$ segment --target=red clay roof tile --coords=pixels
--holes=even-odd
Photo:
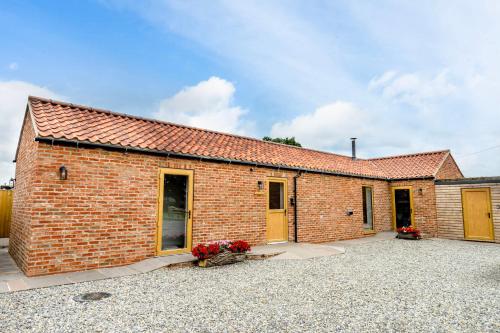
[[[43,138],[51,138],[94,143],[109,144],[151,150],[192,155],[200,157],[226,159],[263,164],[359,176],[389,179],[417,178],[434,177],[449,151],[443,151],[370,159],[356,159],[346,156],[269,142],[256,139],[206,130],[128,115],[77,105],[30,96],[28,101],[38,137]]]

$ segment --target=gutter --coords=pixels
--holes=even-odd
[[[57,144],[69,146],[97,148],[128,152],[134,152],[146,154],[150,154],[162,156],[182,158],[221,163],[233,163],[239,165],[256,166],[293,171],[303,172],[336,176],[375,180],[394,181],[433,179],[435,178],[432,176],[427,176],[403,178],[394,178],[371,176],[347,173],[328,171],[317,169],[311,169],[291,166],[239,160],[216,157],[212,157],[167,151],[133,147],[120,145],[93,142],[76,140],[61,139],[49,137],[41,137],[37,136],[34,140],[38,142],[46,143],[52,145]]]
[[[222,163],[232,163],[240,165],[257,166],[272,168],[276,168],[286,170],[319,174],[332,175],[346,177],[351,177],[376,180],[391,180],[385,177],[368,176],[338,172],[333,172],[316,169],[311,169],[281,165],[271,164],[259,162],[254,162],[216,157],[209,157],[205,156],[182,153],[134,147],[127,147],[120,145],[97,143],[86,141],[59,139],[47,137],[35,137],[35,141],[50,144],[50,145],[57,144],[69,146],[84,147],[89,147],[130,152],[134,152],[150,154],[162,156],[167,156],[190,159]]]
[[[482,177],[478,178],[465,178],[459,179],[435,180],[435,185],[439,186],[440,185],[456,185],[477,184],[493,184],[500,183],[500,177]]]

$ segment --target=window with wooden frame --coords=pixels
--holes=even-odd
[[[363,186],[362,188],[363,204],[363,226],[365,230],[373,230],[373,188],[370,186]]]

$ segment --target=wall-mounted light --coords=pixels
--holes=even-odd
[[[258,181],[258,190],[260,191],[264,190],[264,182],[262,181]]]
[[[63,164],[61,167],[60,165],[59,172],[59,176],[60,180],[67,180],[68,173],[67,169]]]
[[[419,195],[423,195],[423,190],[424,189],[420,188],[418,190]]]
[[[352,216],[354,214],[352,209],[347,209],[346,214],[348,216]]]

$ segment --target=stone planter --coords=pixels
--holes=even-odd
[[[421,239],[421,236],[418,236],[416,233],[412,232],[409,233],[399,232],[396,238],[400,239],[404,239],[417,240]]]
[[[209,267],[225,265],[243,261],[246,257],[246,253],[234,253],[227,251],[218,254],[210,258],[206,259],[202,259],[198,261],[198,267]]]

